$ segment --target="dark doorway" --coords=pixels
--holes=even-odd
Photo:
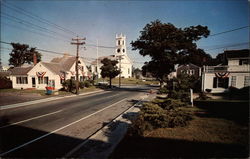
[[[36,87],[36,84],[35,77],[32,77],[32,87]]]

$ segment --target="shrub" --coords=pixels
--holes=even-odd
[[[93,80],[88,80],[92,86],[95,84],[95,81]]]
[[[161,88],[159,90],[160,95],[161,94],[167,94],[168,93],[168,89],[165,87]]]
[[[158,103],[159,106],[165,110],[168,110],[175,109],[175,108],[187,106],[187,104],[177,99],[178,100],[174,99],[170,99],[172,98],[168,99],[161,103]]]
[[[250,87],[244,87],[240,89],[233,87],[229,87],[228,91],[228,95],[230,99],[234,99],[245,100],[249,100],[249,91]]]
[[[85,81],[83,82],[85,87],[87,87],[87,88],[91,86],[91,85],[90,81]]]
[[[65,81],[62,83],[62,85],[64,89],[65,90],[71,92],[76,89],[76,81],[71,79],[69,79]]]
[[[169,98],[178,99],[179,99],[183,102],[184,102],[188,103],[190,100],[190,93],[182,90],[177,91],[173,90],[171,91],[169,91],[168,96]]]
[[[189,120],[191,120],[191,114],[187,113],[180,109],[175,109],[165,110],[158,105],[153,103],[146,103],[142,107],[138,117],[133,123],[131,128],[128,132],[137,135],[143,135],[143,131],[150,130],[158,128],[164,128],[168,127],[171,128],[181,126],[186,126]]]
[[[3,89],[12,88],[12,81],[9,79],[5,77],[0,77],[0,89]]]
[[[85,86],[84,82],[80,81],[82,82],[79,82],[79,88],[82,89],[85,87]]]
[[[200,92],[199,95],[200,96],[196,99],[203,100],[211,99],[211,97],[208,97],[205,92]]]

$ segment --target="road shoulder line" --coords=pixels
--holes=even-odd
[[[30,105],[35,104],[41,103],[45,102],[52,101],[64,98],[68,98],[77,96],[79,95],[68,95],[70,96],[55,97],[51,97],[42,99],[36,100],[25,102],[13,104],[6,105],[0,106],[0,110],[3,110],[8,109],[21,107]],[[93,94],[95,93],[104,92],[104,90],[100,90],[96,91],[90,92],[79,94],[81,96]]]
[[[95,112],[84,117],[71,123],[64,126],[53,131],[43,135],[39,137],[25,143],[18,146],[7,151],[0,154],[0,157],[10,153],[16,150],[26,146],[32,143],[48,136],[61,130],[65,128],[81,121],[92,116],[109,108],[112,107],[117,104],[125,100],[127,100],[127,98],[125,98],[108,106]]]

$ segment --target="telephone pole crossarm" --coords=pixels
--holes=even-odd
[[[75,42],[71,42],[72,45],[76,45],[77,46],[76,55],[76,62],[75,66],[76,76],[76,94],[79,94],[79,75],[78,71],[79,67],[78,69],[79,54],[79,45],[82,45],[86,43],[81,41],[84,40],[86,40],[86,38],[78,38],[78,35],[77,38],[72,38],[72,41],[77,41]]]

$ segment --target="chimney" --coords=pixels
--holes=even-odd
[[[36,53],[33,53],[33,61],[34,67],[37,63],[37,58]]]

